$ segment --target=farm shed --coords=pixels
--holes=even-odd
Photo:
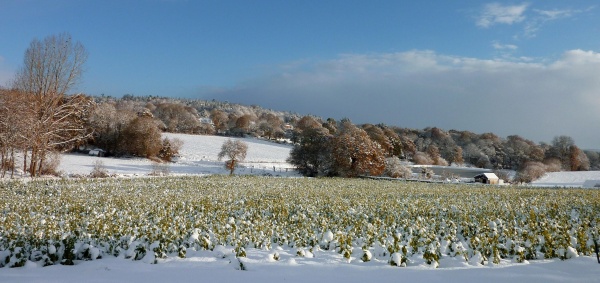
[[[474,178],[475,182],[489,184],[499,184],[499,178],[493,173],[481,173],[483,174],[476,175]]]
[[[101,149],[93,149],[88,152],[88,155],[93,156],[104,157],[105,155],[105,151]]]

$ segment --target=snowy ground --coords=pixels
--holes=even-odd
[[[278,251],[280,255],[279,261],[274,261],[271,257],[273,251],[252,250],[243,261],[246,271],[239,270],[239,263],[235,257],[224,255],[221,251],[215,252],[205,251],[189,254],[187,259],[172,257],[155,264],[109,257],[93,261],[80,262],[73,266],[58,265],[46,267],[38,267],[34,264],[20,268],[0,268],[0,282],[228,282],[362,282],[474,282],[529,282],[600,282],[600,266],[594,257],[580,257],[566,261],[554,260],[538,260],[527,263],[517,263],[503,262],[499,265],[487,266],[468,264],[457,258],[448,258],[441,260],[440,265],[447,267],[435,269],[425,264],[408,267],[395,267],[375,262],[364,263],[356,260],[349,263],[342,260],[340,255],[334,252],[316,252],[313,258],[301,258],[282,250]]]
[[[338,254],[330,251],[317,251],[310,257],[297,257],[293,250],[274,249],[268,251],[251,249],[243,260],[246,271],[239,270],[239,261],[227,251],[189,251],[186,260],[171,256],[155,265],[108,256],[99,260],[79,262],[74,266],[55,265],[43,268],[31,263],[22,268],[0,268],[0,282],[247,282],[439,282],[522,282],[600,282],[600,266],[594,257],[583,256],[565,261],[555,260],[536,260],[525,263],[502,262],[498,265],[488,266],[465,262],[459,258],[442,258],[438,270],[419,262],[403,268],[390,266],[381,262],[361,262],[356,257],[349,263]],[[167,165],[170,175],[207,174],[227,174],[222,161],[217,161],[217,154],[226,138],[213,136],[195,136],[176,134],[168,134],[184,141],[180,161]],[[244,168],[239,168],[235,173],[246,174],[296,176],[290,169],[291,165],[285,162],[291,147],[254,139],[243,139],[250,145]],[[60,170],[67,174],[88,175],[97,160],[101,160],[109,173],[125,176],[146,176],[158,169],[156,164],[144,159],[128,159],[102,158],[76,154],[66,154],[62,160]],[[600,180],[600,172],[560,172],[549,174],[533,184],[537,186],[581,186],[585,180],[592,179]],[[272,259],[273,252],[278,252],[281,258],[277,261]]]
[[[82,154],[64,154],[59,169],[65,175],[88,175],[92,170],[96,161],[101,161],[110,174],[125,176],[145,176],[150,174],[154,171],[168,170],[170,175],[196,175],[219,174],[229,174],[223,167],[224,161],[219,161],[217,157],[222,145],[228,138],[217,136],[207,136],[176,134],[165,134],[166,137],[181,139],[184,143],[180,152],[181,156],[177,162],[159,165],[147,159],[139,158],[107,158],[90,156]],[[236,170],[235,174],[252,174],[257,175],[270,174],[276,176],[293,176],[297,175],[292,165],[285,161],[289,155],[291,145],[279,144],[263,140],[247,138],[242,140],[248,144],[248,150],[246,158]]]
[[[547,173],[545,176],[531,183],[532,186],[547,187],[585,187],[586,181],[594,180],[600,183],[600,171],[582,171],[578,172],[555,172]],[[593,187],[596,182],[594,182],[588,187]]]

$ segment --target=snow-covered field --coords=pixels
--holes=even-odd
[[[21,268],[0,268],[0,282],[159,282],[291,282],[326,282],[330,283],[369,282],[481,282],[494,283],[525,282],[529,283],[542,282],[600,282],[600,266],[593,257],[580,257],[563,262],[559,260],[537,260],[528,264],[513,264],[507,263],[493,267],[468,265],[451,259],[440,264],[452,267],[433,269],[427,265],[401,268],[377,263],[347,263],[332,255],[339,255],[335,253],[317,253],[314,258],[299,258],[284,252],[280,252],[281,259],[276,262],[268,258],[269,252],[253,250],[245,260],[247,269],[245,272],[235,268],[236,265],[229,262],[237,258],[221,258],[210,252],[201,252],[186,259],[170,258],[158,264],[150,264],[139,261],[125,260],[121,258],[107,257],[100,260],[82,262],[74,266],[55,265],[46,267],[28,266]]]
[[[558,260],[535,260],[521,264],[504,259],[499,265],[487,266],[466,262],[458,258],[442,258],[438,269],[424,263],[418,263],[404,268],[394,267],[377,260],[365,263],[356,258],[348,263],[340,254],[330,251],[316,251],[309,256],[297,257],[293,250],[275,248],[269,251],[251,248],[243,262],[247,270],[240,270],[238,259],[227,250],[204,251],[190,251],[185,259],[170,257],[155,264],[149,264],[142,261],[134,261],[108,256],[99,260],[77,262],[75,266],[55,265],[41,268],[32,262],[21,268],[0,268],[0,282],[244,282],[248,283],[257,282],[474,282],[600,282],[600,266],[594,257],[582,256],[564,261]],[[178,138],[184,141],[180,160],[167,166],[170,175],[183,175],[228,174],[217,157],[222,143],[228,138],[212,136],[194,136],[169,133],[170,138]],[[289,168],[293,167],[285,161],[292,147],[254,139],[243,139],[250,146],[244,167],[236,170],[236,174],[267,174],[286,176],[298,176]],[[101,160],[109,173],[125,176],[146,176],[156,170],[158,165],[144,159],[128,159],[102,158],[76,154],[68,154],[63,157],[60,169],[66,174],[88,175],[97,160]],[[581,186],[585,180],[593,179],[600,180],[600,172],[550,173],[533,185],[542,186]],[[281,258],[277,261],[272,259],[273,252],[278,252]]]
[[[67,154],[63,155],[59,169],[64,175],[88,175],[94,167],[96,161],[101,161],[110,174],[125,176],[147,176],[155,171],[168,170],[170,175],[196,175],[219,174],[229,174],[228,170],[224,169],[223,161],[218,161],[218,155],[222,144],[229,138],[218,136],[208,136],[177,134],[164,134],[169,138],[176,138],[185,142],[180,152],[181,157],[175,163],[157,164],[147,159],[139,158],[107,158],[90,156],[83,154]],[[246,158],[236,170],[235,174],[248,174],[257,175],[270,174],[276,176],[293,176],[297,175],[292,165],[285,161],[291,149],[290,145],[280,144],[252,138],[241,139],[248,144],[248,150]]]
[[[533,181],[531,185],[535,186],[544,187],[594,187],[596,183],[600,184],[600,171],[581,171],[577,172],[554,172],[548,173],[540,179]]]

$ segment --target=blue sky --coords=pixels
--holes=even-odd
[[[142,1],[0,0],[0,85],[6,85],[21,65],[24,53],[32,39],[67,32],[84,45],[89,53],[85,74],[77,90],[88,94],[120,96],[124,94],[170,96],[225,100],[340,119],[346,116],[356,123],[382,123],[414,128],[435,126],[447,129],[470,130],[478,133],[494,132],[502,136],[517,134],[535,141],[550,141],[556,135],[570,135],[583,148],[600,148],[600,78],[600,7],[593,1],[387,1],[210,1],[147,0]]]

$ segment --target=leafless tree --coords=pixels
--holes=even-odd
[[[225,164],[225,168],[230,169],[230,175],[233,175],[235,168],[237,164],[245,159],[247,153],[248,145],[242,141],[229,139],[224,142],[218,155],[218,159],[221,160],[225,157],[229,158],[228,159]]]
[[[70,35],[64,34],[48,36],[42,41],[34,39],[25,53],[24,65],[17,73],[12,87],[19,91],[22,102],[27,108],[27,113],[16,114],[31,118],[27,131],[22,131],[21,136],[25,139],[24,156],[30,155],[29,166],[25,157],[24,169],[29,171],[32,176],[38,176],[42,170],[49,152],[66,150],[79,142],[88,138],[91,134],[85,126],[87,121],[88,110],[93,106],[93,101],[89,98],[82,95],[68,96],[67,93],[79,80],[83,71],[83,65],[87,58],[87,52],[81,43],[72,41]]]
[[[16,165],[15,158],[15,152],[23,147],[23,139],[21,133],[27,126],[28,117],[22,114],[15,114],[18,113],[26,113],[27,109],[26,104],[23,104],[17,91],[4,89],[0,89],[0,165],[1,177],[5,177],[7,171],[11,171],[11,177],[13,177],[14,171]]]

